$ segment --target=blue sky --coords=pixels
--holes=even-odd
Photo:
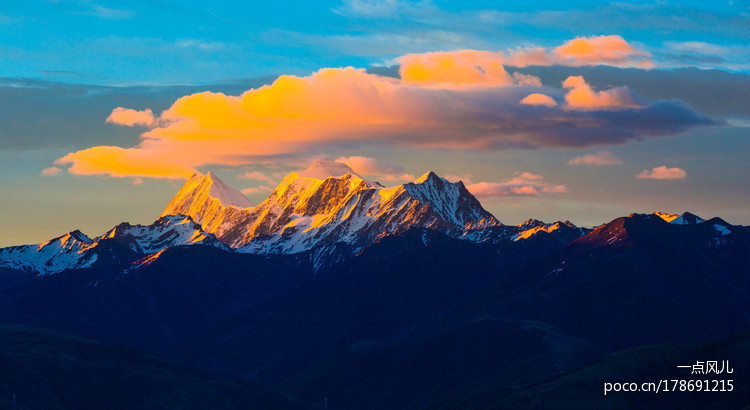
[[[143,84],[205,84],[233,79],[283,74],[306,74],[321,67],[384,65],[401,54],[459,48],[502,49],[531,45],[551,46],[577,36],[616,34],[664,54],[657,58],[672,64],[685,64],[678,59],[713,51],[713,58],[732,50],[733,69],[748,69],[748,3],[744,1],[724,2],[589,2],[506,1],[499,10],[496,2],[426,2],[378,1],[260,2],[228,1],[224,2],[116,1],[60,0],[56,1],[4,1],[0,10],[2,72],[5,77],[37,78],[69,82],[122,85]]]
[[[518,67],[507,71],[537,77],[541,83],[458,98],[471,115],[491,113],[475,101],[498,107],[532,90],[553,96],[561,104],[559,113],[577,121],[604,121],[585,144],[575,142],[558,127],[543,135],[534,127],[527,142],[502,137],[489,142],[469,130],[445,136],[439,145],[425,143],[432,130],[414,130],[398,144],[391,138],[359,137],[336,144],[318,134],[316,147],[269,153],[245,152],[241,162],[221,158],[190,163],[192,169],[215,172],[258,204],[281,175],[319,156],[328,159],[364,157],[379,161],[382,170],[371,170],[377,178],[396,178],[382,168],[418,176],[428,170],[473,182],[484,206],[505,223],[517,223],[527,218],[560,219],[591,226],[631,212],[692,211],[705,217],[722,216],[731,223],[750,224],[749,136],[750,3],[746,1],[705,2],[693,1],[667,2],[437,1],[411,2],[393,0],[294,2],[85,1],[0,1],[0,222],[0,246],[40,242],[77,228],[94,237],[120,222],[151,223],[177,190],[182,180],[106,173],[75,174],[57,159],[98,146],[138,148],[144,132],[169,130],[158,117],[181,97],[209,90],[234,97],[290,74],[312,82],[311,74],[321,69],[351,66],[396,76],[404,55],[459,50],[511,51],[538,47],[550,51],[578,37],[618,36],[651,63],[650,69],[616,62]],[[580,75],[594,93],[614,89],[611,95],[631,95],[640,107],[597,111],[565,106],[563,80]],[[116,107],[143,111],[150,108],[156,118],[150,128],[105,122]],[[662,167],[684,171],[687,176],[656,179],[636,176]],[[503,114],[525,127],[541,118],[515,108]],[[509,192],[515,182],[538,190],[538,195],[516,195]],[[424,89],[436,98],[462,94],[457,91],[435,91],[430,86]],[[266,180],[239,177],[250,172],[260,172]],[[576,159],[589,156],[588,165],[572,165]],[[626,121],[651,124],[637,129]],[[476,148],[480,143],[492,144],[490,149]]]

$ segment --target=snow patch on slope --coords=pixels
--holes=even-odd
[[[713,227],[720,235],[724,236],[732,233],[733,232],[724,226],[719,224],[714,224]]]

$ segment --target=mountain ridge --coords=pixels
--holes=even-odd
[[[108,343],[121,343],[181,360],[215,374],[249,378],[315,404],[323,396],[343,408],[419,408],[477,397],[476,390],[487,391],[495,401],[556,375],[591,363],[614,351],[644,344],[691,341],[745,330],[750,327],[750,230],[719,219],[683,218],[688,224],[673,224],[656,214],[630,214],[589,230],[569,222],[528,220],[519,224],[481,227],[407,226],[403,232],[384,235],[360,250],[351,242],[322,242],[300,253],[243,253],[220,242],[188,216],[164,216],[151,225],[121,224],[93,239],[75,231],[40,245],[69,246],[73,256],[95,252],[98,258],[91,266],[35,276],[2,266],[4,250],[0,250],[0,318],[4,321],[64,331]],[[373,187],[354,175],[315,181],[293,178],[283,209],[303,211],[292,226],[275,219],[284,231],[328,217],[331,228],[345,219],[336,214],[341,209],[354,215],[383,191],[417,202],[406,189],[412,189],[434,203],[430,195],[439,195],[445,209],[457,209],[447,190],[460,194],[461,188],[428,173],[422,182],[392,190]],[[216,245],[189,242],[198,233]],[[422,217],[438,216],[438,205]]]
[[[133,225],[123,223],[92,239],[77,230],[36,245],[17,246],[0,249],[0,267],[46,274],[72,269],[83,269],[106,260],[125,264],[158,258],[161,251],[172,246],[202,244],[242,253],[267,254],[303,254],[317,268],[353,257],[361,250],[390,235],[400,235],[413,228],[431,229],[461,240],[498,244],[510,241],[551,241],[549,246],[559,246],[592,233],[597,235],[603,225],[595,229],[580,228],[568,221],[547,223],[532,218],[517,225],[504,225],[485,209],[460,181],[453,184],[429,170],[413,182],[387,187],[364,179],[345,164],[317,159],[307,170],[289,173],[262,203],[254,206],[238,191],[225,183],[212,172],[194,174],[184,184],[152,225]],[[674,214],[655,212],[651,214],[631,214],[656,219],[671,225],[693,225],[707,221],[691,213]],[[732,226],[722,221],[713,228],[725,234],[713,240],[719,246],[732,231]]]
[[[208,232],[213,233],[226,244],[253,253],[293,253],[308,250],[322,244],[332,244],[341,240],[354,244],[355,248],[366,246],[384,235],[402,232],[412,226],[430,227],[443,230],[494,226],[501,224],[493,215],[486,211],[461,182],[451,183],[429,171],[416,181],[392,187],[384,187],[378,183],[365,180],[345,164],[318,160],[305,170],[288,174],[262,203],[242,209],[223,205],[211,199],[209,187],[213,184],[226,185],[215,176],[210,178],[194,176],[186,182],[161,215],[185,214],[190,216]]]

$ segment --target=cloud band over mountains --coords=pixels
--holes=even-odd
[[[579,148],[626,143],[631,140],[672,135],[713,121],[678,101],[652,101],[636,94],[625,86],[596,91],[580,76],[569,77],[560,85],[542,85],[538,78],[518,72],[509,73],[504,66],[564,64],[574,66],[604,64],[623,66],[646,66],[648,54],[638,50],[616,35],[574,39],[552,50],[518,50],[510,54],[469,50],[404,56],[400,60],[401,78],[384,77],[354,68],[324,68],[307,77],[282,76],[269,85],[251,89],[238,96],[207,92],[184,96],[155,118],[149,110],[137,111],[117,106],[107,121],[117,124],[149,127],[136,147],[98,146],[67,154],[54,162],[59,166],[69,165],[68,172],[81,175],[101,174],[117,177],[184,178],[198,167],[210,164],[236,165],[253,163],[259,158],[333,150],[341,146],[383,145],[400,147],[481,150],[554,148]]]

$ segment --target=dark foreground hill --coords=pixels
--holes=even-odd
[[[474,408],[478,409],[497,408],[590,409],[619,408],[731,409],[750,408],[750,379],[745,377],[750,349],[750,333],[743,333],[706,342],[675,344],[650,345],[613,354],[591,365],[524,389],[503,400],[492,400],[498,396],[490,391],[483,395],[477,394],[462,400],[442,403],[432,408]],[[640,388],[643,382],[654,382],[658,384],[660,379],[668,381],[670,392],[609,392],[604,396],[604,384],[618,382],[637,382]],[[677,365],[692,365],[705,360],[728,360],[729,366],[720,366],[726,370],[733,369],[734,373],[691,375],[692,370],[676,368]],[[675,380],[693,380],[694,391],[671,391]],[[681,389],[678,381],[677,390]]]
[[[70,335],[23,326],[0,324],[0,409],[251,409],[305,409],[313,407],[241,379],[224,380],[213,378],[205,373],[154,355],[123,347],[104,345]]]
[[[518,235],[529,227],[506,228],[495,226],[470,241],[427,228],[411,228],[399,234],[384,237],[346,259],[329,258],[336,248],[327,246],[292,255],[244,254],[209,244],[173,245],[137,262],[98,259],[101,263],[44,275],[9,268],[0,278],[0,320],[63,331],[109,344],[120,343],[177,360],[221,377],[241,377],[251,381],[249,392],[261,385],[319,406],[328,398],[329,408],[384,409],[527,407],[547,407],[555,400],[538,387],[617,352],[653,344],[694,343],[750,330],[750,230],[717,219],[673,224],[658,216],[633,215],[615,220],[589,232],[563,224],[547,225],[530,221],[536,233],[522,240]],[[108,399],[144,389],[141,385],[110,387],[86,380],[95,370],[73,370],[71,381],[82,375],[88,398],[102,390]],[[166,407],[203,400],[179,390],[148,390]],[[750,354],[725,343],[709,357],[686,357],[688,363],[698,360],[723,360],[744,360]],[[696,403],[703,407],[733,405],[724,395],[707,393]],[[47,359],[31,360],[44,366],[35,375],[61,375]],[[45,404],[54,408],[71,386],[64,383]],[[25,394],[53,385],[43,380],[30,380]],[[651,362],[632,357],[634,365],[650,369]],[[617,367],[609,374],[614,382],[621,375]],[[313,268],[315,260],[337,261]],[[27,340],[18,349],[39,345]],[[52,363],[72,355],[62,352]],[[666,402],[668,406],[681,407],[684,402]],[[125,357],[125,370],[135,362]],[[632,404],[613,400],[616,407]],[[278,408],[272,402],[259,408]],[[122,386],[118,375],[113,386]],[[161,385],[158,379],[145,385]]]

